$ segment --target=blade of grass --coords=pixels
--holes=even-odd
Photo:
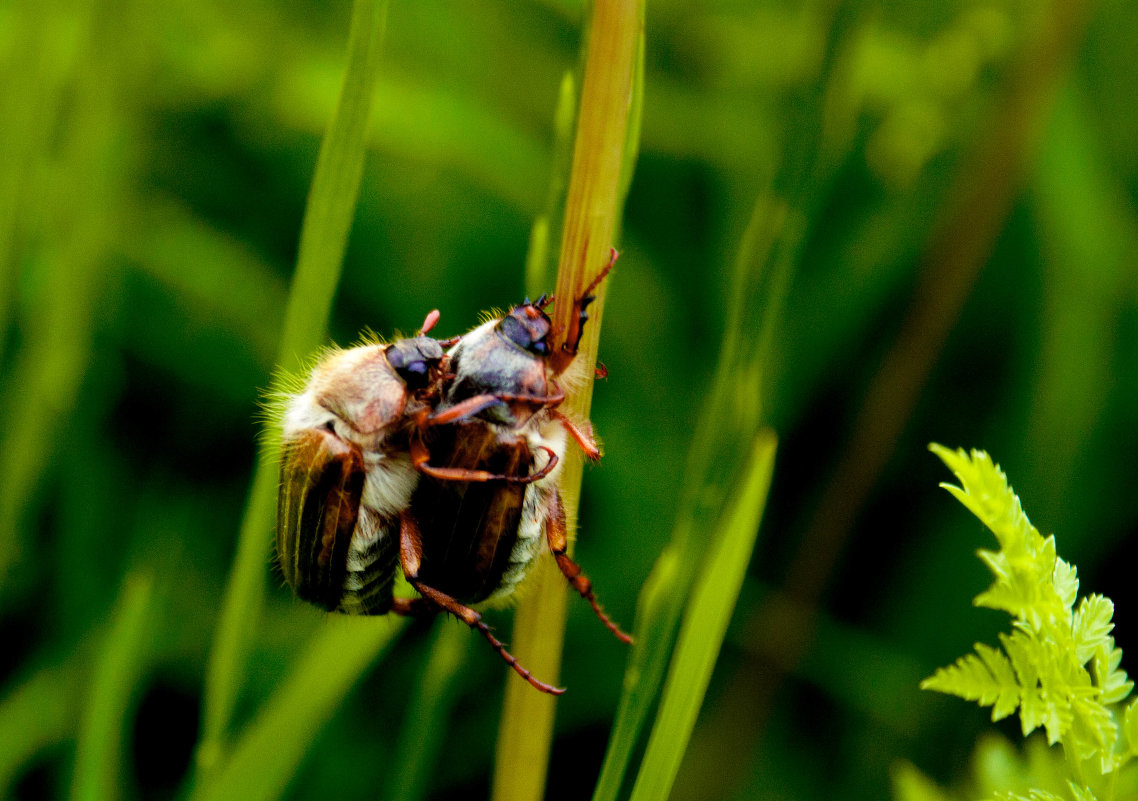
[[[139,677],[150,638],[153,579],[148,575],[128,575],[123,585],[103,648],[95,664],[86,706],[80,723],[70,795],[72,801],[113,801],[123,788],[123,778],[120,774],[122,748],[131,696]]]
[[[42,669],[26,680],[0,703],[0,799],[13,797],[11,786],[20,769],[42,749],[74,736],[79,695],[79,660],[71,659],[63,664]]]
[[[711,549],[698,579],[680,631],[656,721],[631,796],[632,801],[662,801],[668,797],[693,728],[740,590],[755,542],[771,479],[777,440],[772,430],[764,429],[755,437],[747,469],[737,487],[737,499],[713,536]]]
[[[727,490],[735,484],[746,463],[745,445],[755,438],[762,412],[761,395],[763,368],[783,303],[800,226],[784,203],[763,192],[757,199],[737,256],[728,301],[727,318],[713,385],[696,428],[685,472],[685,491],[670,542],[658,559],[639,597],[635,630],[636,643],[624,676],[624,687],[608,749],[593,801],[613,801],[618,797],[627,767],[667,669],[670,651],[691,586],[705,552],[705,541],[692,533],[717,529],[721,522]]]
[[[442,746],[442,739],[454,699],[455,681],[472,639],[467,630],[457,625],[438,625],[436,629],[426,666],[422,669],[397,740],[399,746],[380,797],[388,801],[416,801],[426,795],[431,768]]]
[[[190,801],[224,801],[229,798],[247,801],[269,801],[282,795],[312,741],[365,669],[391,644],[406,624],[401,620],[332,616],[307,645],[290,674],[234,743],[230,757],[195,788]]]
[[[47,170],[47,154],[53,147],[41,128],[32,130],[33,144],[4,158],[29,157],[27,182],[10,188],[40,195],[19,200],[19,209],[0,209],[0,213],[27,217],[0,221],[0,227],[14,226],[28,244],[39,242],[35,249],[20,258],[29,269],[29,309],[20,322],[25,341],[0,391],[0,417],[5,421],[0,437],[0,589],[6,594],[28,590],[23,584],[32,572],[12,569],[22,559],[24,519],[77,398],[88,367],[110,244],[120,229],[123,195],[120,142],[126,100],[118,90],[118,80],[130,69],[120,30],[112,21],[112,14],[97,3],[76,4],[75,49],[43,47],[45,69],[53,74],[33,116],[18,115],[13,124],[45,124],[59,114],[60,94],[70,97],[68,122],[60,132],[59,163]],[[54,34],[49,15],[39,45]],[[16,78],[26,83],[30,76],[18,71]]]
[[[368,126],[378,75],[378,67],[388,4],[387,0],[356,0],[353,7],[346,68],[337,107],[321,146],[302,225],[297,266],[289,297],[277,363],[285,370],[295,370],[323,340],[357,199],[366,155]],[[272,531],[278,453],[268,445],[254,476],[207,669],[202,736],[197,753],[197,769],[202,780],[219,764],[249,655],[250,643],[263,605],[265,568]]]
[[[567,331],[573,304],[607,261],[620,213],[620,180],[625,153],[637,50],[643,28],[643,3],[638,0],[613,0],[593,4],[559,261],[553,322],[556,330]],[[499,801],[523,801],[544,796],[555,709],[554,697],[539,693],[519,680],[507,683],[497,750],[492,796]],[[547,681],[557,681],[563,644],[567,588],[555,575],[547,558],[538,567],[534,590],[520,606],[515,621],[513,652],[524,665]],[[561,488],[569,531],[575,531],[583,464],[580,452],[571,449],[565,460]],[[590,324],[585,329],[578,357],[585,366],[596,362],[606,286],[603,282],[590,309]],[[588,419],[591,402],[593,370],[585,370],[586,380],[566,394],[566,412],[577,419]]]

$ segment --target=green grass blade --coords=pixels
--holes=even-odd
[[[694,566],[673,541],[661,553],[640,593],[634,630],[635,646],[625,673],[621,698],[601,773],[593,797],[594,801],[614,801],[619,795],[624,776],[641,732],[666,671],[674,637],[675,622],[680,618]]]
[[[124,583],[102,651],[95,664],[86,706],[79,728],[74,770],[70,794],[71,801],[112,801],[119,796],[123,783],[120,771],[122,748],[131,696],[143,666],[144,653],[149,647],[153,581],[150,576],[131,575]]]
[[[657,718],[632,793],[632,801],[662,801],[668,797],[689,739],[736,602],[754,546],[771,479],[777,440],[772,430],[764,429],[755,438],[746,472],[738,486],[738,496],[713,539],[713,545],[698,579],[681,628]]]
[[[398,740],[398,749],[381,797],[389,801],[415,801],[424,797],[429,787],[430,771],[441,748],[443,735],[454,698],[455,681],[470,645],[474,640],[467,629],[460,625],[436,625],[429,657],[415,689]]]
[[[11,786],[20,769],[42,749],[74,736],[79,695],[79,665],[76,660],[70,660],[64,664],[43,669],[31,676],[0,702],[0,798],[13,797]]]
[[[321,147],[308,198],[300,238],[297,269],[290,295],[280,350],[280,365],[289,371],[299,366],[322,341],[337,283],[360,188],[368,145],[368,127],[379,74],[379,62],[386,23],[388,0],[356,0],[353,6],[347,63],[339,101]]]
[[[766,349],[761,343],[769,340],[783,304],[793,250],[799,234],[784,204],[764,193],[758,197],[736,261],[726,325],[713,386],[699,419],[686,466],[686,488],[670,543],[658,559],[640,595],[634,634],[637,642],[624,678],[624,690],[593,801],[615,801],[644,724],[664,678],[675,634],[705,547],[703,539],[692,534],[719,526],[727,492],[743,469],[748,454],[739,444],[753,440],[762,414],[760,392]]]
[[[297,267],[291,288],[277,363],[292,371],[322,342],[339,276],[348,233],[355,208],[367,149],[368,123],[376,87],[387,5],[387,0],[356,0],[353,8],[347,64],[338,105],[321,146],[301,232]],[[196,756],[201,779],[218,764],[248,658],[250,641],[263,605],[265,565],[268,558],[275,495],[277,462],[274,449],[257,466],[207,669],[202,739]]]
[[[247,801],[270,801],[281,796],[298,767],[312,741],[365,669],[391,644],[404,625],[402,620],[333,616],[310,641],[291,673],[235,742],[230,756],[214,773],[196,787],[191,801],[222,801],[229,798]]]
[[[0,267],[3,272],[27,270],[30,278],[19,323],[24,339],[0,390],[0,592],[14,595],[29,589],[22,584],[31,573],[17,568],[23,560],[25,517],[35,506],[37,490],[78,399],[90,363],[95,330],[101,325],[100,304],[109,246],[120,228],[124,193],[117,158],[121,106],[128,102],[116,92],[115,80],[126,67],[125,50],[96,4],[78,3],[75,9],[76,57],[65,64],[51,64],[53,31],[50,16],[43,25],[29,18],[27,34],[42,56],[44,69],[55,71],[56,79],[39,86],[21,71],[12,74],[35,94],[33,107],[11,119],[5,116],[3,126],[33,125],[31,132],[14,129],[0,136],[0,146],[10,144],[18,149],[4,152],[5,170],[10,162],[18,173],[16,184],[0,187],[7,197],[0,197],[0,246],[6,249],[0,260],[15,259],[14,264]],[[60,141],[52,145],[43,131],[54,127],[64,97],[67,122],[60,130]],[[23,86],[13,94],[14,103],[22,103]],[[17,254],[12,250],[21,240],[27,252]],[[44,167],[57,158],[53,171]]]

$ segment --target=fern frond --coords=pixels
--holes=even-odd
[[[1071,721],[1065,742],[1065,747],[1069,744],[1079,760],[1086,760],[1101,755],[1108,771],[1117,735],[1117,726],[1106,706],[1088,696],[1074,696],[1071,700]]]
[[[1035,551],[1042,537],[1026,517],[1017,496],[1011,491],[1005,475],[986,452],[973,449],[970,456],[962,448],[954,452],[935,443],[929,447],[956,475],[961,482],[960,488],[947,484],[941,484],[995,533],[1003,552],[1015,558],[1030,550]]]
[[[1075,801],[1097,801],[1097,799],[1093,792],[1088,788],[1084,786],[1080,786],[1073,783],[1069,783],[1069,788]]]
[[[1060,558],[1056,558],[1055,566],[1053,574],[1053,584],[1063,606],[1068,609],[1072,608],[1076,599],[1079,585],[1076,568]]]
[[[991,801],[1065,801],[1067,800],[1055,794],[1045,791],[1033,789],[1027,795],[1011,792],[1000,792],[991,797]]]
[[[958,477],[961,486],[942,485],[981,520],[995,535],[1000,550],[981,550],[977,553],[993,575],[993,584],[973,600],[977,606],[1003,610],[1012,616],[1012,632],[1000,635],[1002,650],[977,644],[975,651],[925,680],[920,687],[954,694],[993,708],[993,721],[1018,710],[1024,735],[1043,727],[1050,745],[1060,743],[1075,762],[1095,761],[1101,773],[1108,773],[1138,754],[1138,711],[1133,703],[1126,711],[1122,726],[1109,706],[1127,698],[1135,685],[1120,667],[1122,654],[1112,638],[1114,603],[1097,593],[1078,600],[1079,581],[1075,567],[1058,557],[1054,536],[1043,537],[1028,519],[1005,475],[984,451],[951,450],[935,444],[930,447]],[[1070,786],[1077,801],[1092,797],[1089,789]]]
[[[1104,703],[1113,704],[1125,699],[1133,690],[1134,682],[1128,678],[1127,673],[1120,669],[1122,654],[1122,649],[1116,648],[1112,637],[1108,637],[1096,653],[1093,664],[1096,685],[1102,690],[1102,699]]]
[[[1138,698],[1127,705],[1124,713],[1122,730],[1124,738],[1125,753],[1130,756],[1138,755]]]
[[[963,656],[950,666],[939,669],[930,677],[921,682],[920,688],[954,695],[977,702],[983,706],[993,706],[992,720],[999,720],[1013,713],[1020,704],[1020,689],[1012,664],[1000,650],[978,642],[975,646],[976,653]]]
[[[957,476],[962,485],[941,484],[991,530],[1000,545],[1000,551],[980,550],[979,555],[997,579],[990,589],[974,598],[974,605],[1006,611],[1014,617],[1029,620],[1035,628],[1050,623],[1062,624],[1069,620],[1078,582],[1071,567],[1057,558],[1054,537],[1044,538],[1029,520],[1003,472],[984,451],[973,450],[970,455],[960,448],[955,452],[934,443],[929,447]]]
[[[1064,797],[1044,790],[1032,789],[1026,795],[1010,792],[998,793],[992,797],[993,801],[1068,801]],[[1093,793],[1087,788],[1071,784],[1069,788],[1075,801],[1097,801]]]

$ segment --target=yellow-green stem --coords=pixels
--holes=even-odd
[[[620,211],[618,207],[637,48],[643,24],[643,0],[607,0],[593,5],[559,262],[553,322],[557,331],[568,331],[573,304],[608,261]],[[507,682],[492,795],[496,801],[520,801],[540,798],[544,794],[556,699],[539,693],[520,679]],[[545,681],[557,681],[563,644],[567,589],[548,560],[539,566],[535,590],[517,610],[512,651],[520,661]],[[581,453],[571,449],[566,459],[560,484],[570,532],[575,530],[583,463]],[[595,364],[604,305],[605,284],[598,287],[578,357],[585,366]],[[571,389],[562,408],[575,419],[588,419],[591,404],[592,370],[585,370],[586,380]]]

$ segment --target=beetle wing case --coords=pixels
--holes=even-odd
[[[327,609],[338,607],[345,572],[349,542],[356,525],[365,476],[362,452],[322,430],[308,430],[289,441],[282,454],[281,485],[278,503],[277,549],[284,577],[299,597]]]
[[[412,497],[411,509],[422,531],[423,553],[419,578],[423,583],[440,590],[465,604],[476,604],[486,600],[499,589],[503,575],[512,564],[527,485],[500,481],[477,482],[440,480],[427,476],[421,479]],[[528,476],[534,459],[524,440],[516,436],[502,436],[490,425],[478,419],[442,427],[431,444],[432,461],[441,466],[464,469],[475,468],[503,475],[523,477]]]

